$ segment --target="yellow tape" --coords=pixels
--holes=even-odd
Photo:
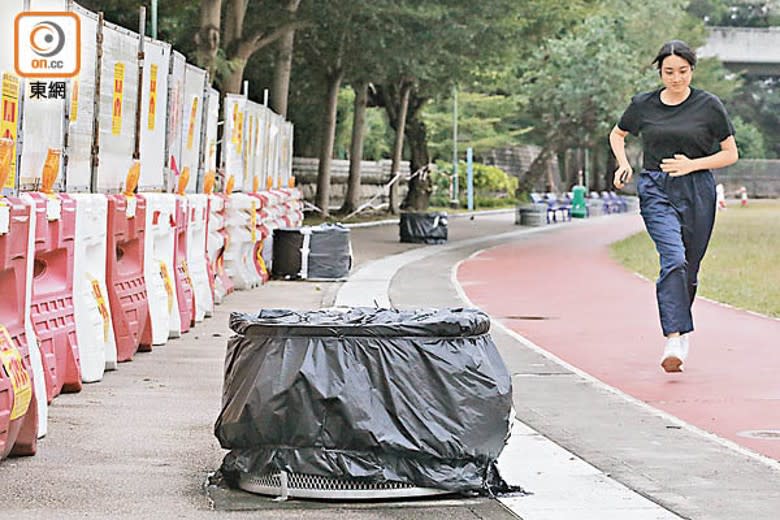
[[[11,383],[14,396],[13,405],[9,420],[13,421],[26,414],[32,397],[32,385],[30,376],[24,365],[24,361],[14,342],[5,326],[0,325],[0,360],[7,376]]]

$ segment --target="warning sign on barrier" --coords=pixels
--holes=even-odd
[[[198,97],[194,97],[193,99],[190,116],[188,127],[187,144],[187,149],[191,150],[193,146],[194,133],[195,129],[196,117],[198,109]]]
[[[10,139],[14,142],[12,152],[11,167],[10,172],[16,172],[16,151],[17,131],[17,125],[19,110],[19,80],[16,76],[6,73],[2,73],[2,89],[1,93],[2,105],[2,119],[0,119],[0,137]],[[16,180],[15,175],[9,175],[3,187],[14,189]]]
[[[14,404],[10,416],[10,420],[12,421],[25,415],[29,407],[32,395],[32,384],[29,374],[24,366],[23,359],[19,351],[16,347],[7,329],[2,325],[0,325],[0,360],[7,376],[11,383],[14,393]]]
[[[124,63],[119,62],[114,65],[114,80],[112,109],[112,134],[116,136],[121,135],[122,121],[122,108],[124,84],[125,67]]]
[[[103,323],[104,342],[108,342],[109,338],[110,317],[106,301],[101,290],[99,281],[89,276],[92,289],[92,293],[97,305],[98,310],[101,316]]]
[[[250,220],[251,232],[251,237],[252,243],[256,243],[256,231],[257,215],[257,211],[255,201],[252,201],[251,206]]]
[[[185,277],[190,287],[193,287],[192,279],[191,278],[188,265],[186,260],[185,260],[183,261],[182,262],[182,268],[184,272]]]
[[[155,126],[157,99],[157,77],[158,67],[156,64],[152,64],[150,68],[150,92],[149,99],[148,122],[148,130],[154,130]]]
[[[163,281],[164,285],[167,295],[167,303],[168,313],[170,314],[173,308],[174,300],[174,295],[173,284],[165,262],[159,262],[160,268],[160,274]]]
[[[78,118],[78,107],[79,85],[79,80],[73,80],[71,88],[71,103],[70,108],[69,119],[70,123],[76,123]]]

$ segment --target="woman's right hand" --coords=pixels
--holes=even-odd
[[[623,189],[626,183],[630,182],[633,174],[633,169],[629,164],[625,164],[618,167],[614,174],[613,185],[618,189]]]

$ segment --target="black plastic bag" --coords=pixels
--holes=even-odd
[[[304,312],[265,309],[256,315],[232,313],[230,326],[236,334],[228,341],[222,409],[214,430],[223,448],[230,449],[220,469],[226,480],[234,486],[242,474],[263,475],[284,471],[336,478],[360,479],[373,482],[391,481],[452,491],[504,491],[508,488],[497,472],[496,461],[507,440],[510,428],[511,378],[489,334],[489,316],[475,309],[404,311],[355,307],[346,312],[331,310]]]
[[[408,243],[442,244],[447,242],[448,236],[448,218],[446,213],[442,212],[421,213],[407,212],[402,212],[399,221],[400,242]]]
[[[339,280],[347,278],[352,265],[352,253],[350,241],[349,229],[339,225],[324,224],[316,227],[274,229],[273,238],[273,255],[272,272],[274,277],[316,280]]]

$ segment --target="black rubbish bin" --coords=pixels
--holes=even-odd
[[[511,378],[489,334],[490,318],[477,309],[407,310],[354,308],[345,311],[327,310],[304,312],[279,309],[265,309],[256,314],[231,314],[231,327],[235,334],[228,342],[225,366],[222,408],[214,430],[223,448],[231,450],[225,457],[220,472],[229,484],[250,490],[279,483],[281,475],[290,486],[321,486],[324,480],[331,487],[355,484],[363,489],[408,489],[414,487],[444,491],[505,491],[509,489],[498,473],[496,462],[510,434]]]
[[[448,217],[446,212],[432,212],[426,213],[406,212],[402,212],[400,216],[399,226],[400,236],[400,242],[408,243],[442,244],[447,242],[448,236]]]
[[[342,280],[348,278],[352,263],[352,253],[349,230],[343,226],[324,224],[316,227],[288,228],[275,229],[273,233],[273,251],[272,274],[277,278],[317,280]]]

